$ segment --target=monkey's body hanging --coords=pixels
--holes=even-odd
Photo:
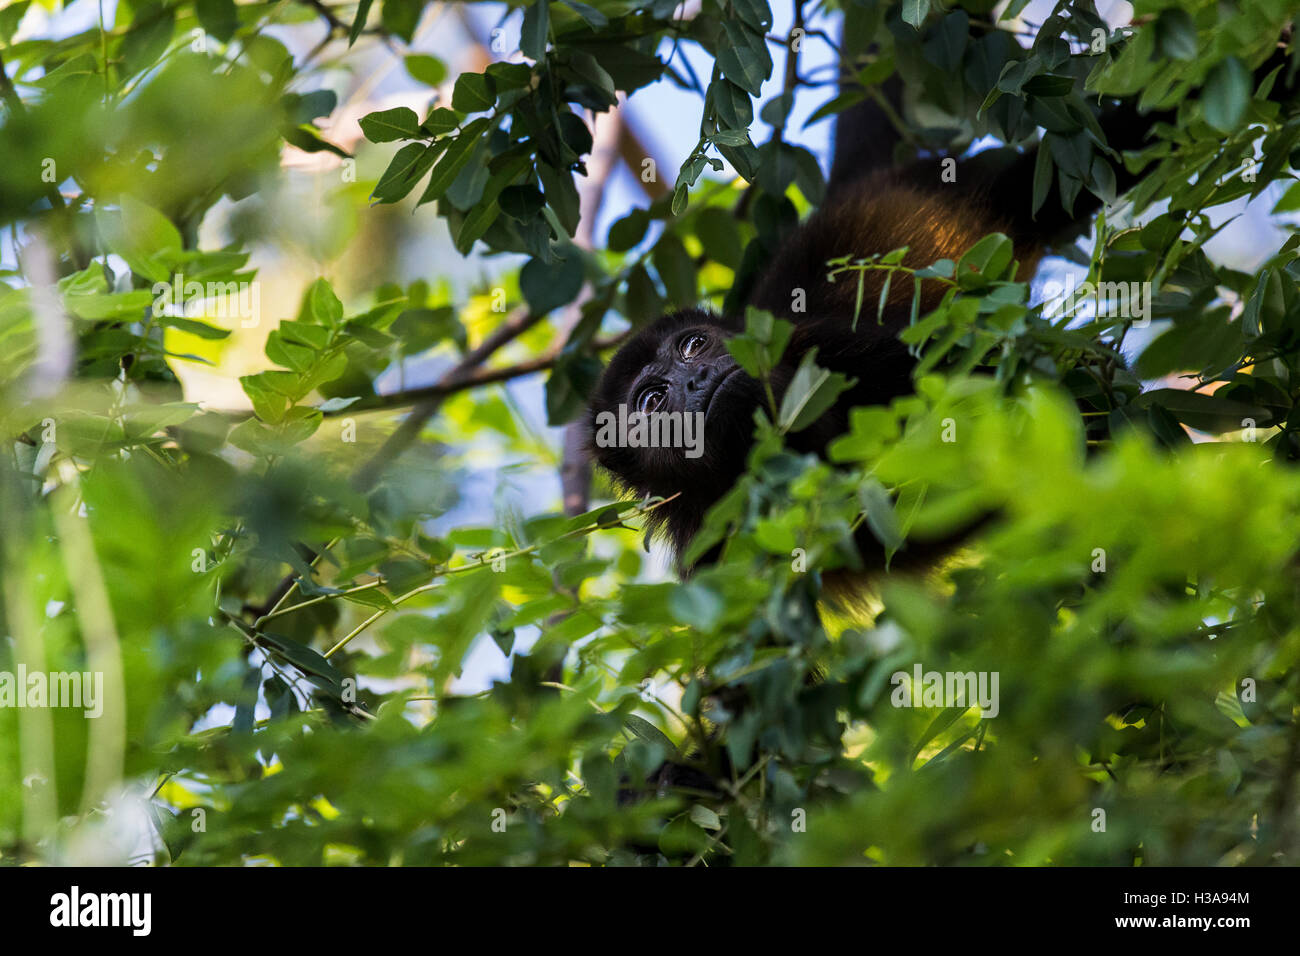
[[[869,97],[837,118],[835,152],[825,202],[772,256],[743,300],[794,323],[795,332],[770,380],[778,403],[805,353],[816,347],[818,365],[856,380],[818,420],[789,440],[796,451],[823,453],[829,440],[847,430],[850,407],[885,403],[911,391],[913,360],[896,336],[911,317],[912,283],[893,283],[879,323],[874,309],[884,281],[878,270],[864,274],[863,315],[858,317],[858,281],[829,282],[827,262],[840,257],[868,257],[907,247],[903,265],[920,269],[942,259],[956,260],[987,233],[1002,232],[1012,239],[1022,279],[1029,279],[1046,245],[1078,233],[1101,203],[1086,191],[1064,202],[1056,176],[1035,209],[1033,189],[1036,150],[994,149],[966,159],[939,158],[893,166],[899,134],[884,110]],[[742,331],[743,319],[692,309],[665,316],[636,334],[614,357],[592,396],[589,423],[625,404],[630,411],[704,413],[703,453],[688,459],[677,449],[593,445],[592,454],[630,494],[680,497],[652,512],[654,530],[664,533],[680,559],[709,507],[734,485],[744,468],[752,438],[754,409],[767,401],[762,385],[742,372],[725,347],[725,339]],[[1119,101],[1099,111],[1097,119],[1111,153],[1141,148],[1153,123],[1173,118],[1162,113],[1144,117],[1133,106]],[[930,561],[944,547],[908,541],[891,566]],[[865,565],[880,565],[885,554],[865,529],[857,538]],[[922,282],[921,312],[937,308],[945,287],[931,280]],[[1271,99],[1294,100],[1299,83],[1293,78],[1272,85]],[[1119,163],[1114,170],[1118,193],[1127,190],[1139,178]],[[1287,61],[1281,50],[1257,70],[1258,79]],[[902,97],[896,77],[883,86],[896,108]]]
[[[858,316],[858,281],[829,281],[827,261],[847,255],[859,258],[908,246],[904,264],[917,269],[944,258],[955,259],[987,234],[1011,229],[980,193],[963,195],[954,184],[941,184],[936,162],[930,189],[922,186],[927,170],[880,171],[846,182],[832,182],[832,199],[802,224],[775,254],[750,293],[748,303],[794,323],[794,334],[770,380],[778,404],[806,351],[817,349],[817,365],[856,381],[815,423],[789,438],[793,450],[823,454],[829,441],[846,431],[851,407],[885,403],[910,391],[913,360],[896,336],[911,316],[912,283],[893,283],[879,322],[875,307],[884,281],[879,272],[865,274],[862,315]],[[652,513],[653,529],[667,538],[679,560],[708,510],[740,478],[752,440],[754,410],[768,401],[761,384],[743,372],[725,347],[725,340],[743,330],[743,319],[692,309],[666,315],[638,333],[614,356],[597,389],[589,410],[593,456],[633,495],[679,496]],[[650,448],[594,441],[603,412],[617,418],[621,405],[629,412],[671,412],[704,416],[704,442],[692,458],[678,448]],[[864,526],[857,541],[867,567],[883,565],[884,552]],[[936,549],[911,542],[899,556],[902,564],[931,560]],[[937,308],[945,287],[933,281],[922,284],[921,310]],[[1017,251],[1027,259],[1037,259],[1038,246],[1021,242]]]

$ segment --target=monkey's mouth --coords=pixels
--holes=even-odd
[[[718,379],[718,380],[706,399],[704,409],[706,423],[714,401],[720,393],[722,393],[727,382],[733,378],[737,373],[743,373],[743,368],[738,365]]]

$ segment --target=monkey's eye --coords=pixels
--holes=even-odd
[[[655,412],[662,403],[666,395],[667,389],[662,385],[655,385],[643,389],[638,396],[636,402],[636,409],[643,413]]]
[[[688,336],[680,343],[679,348],[680,353],[684,359],[689,360],[699,355],[706,348],[708,341],[708,337],[700,333],[696,333]]]

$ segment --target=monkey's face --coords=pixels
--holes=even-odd
[[[740,368],[724,344],[738,329],[725,320],[697,309],[666,316],[633,337],[615,356],[599,383],[589,411],[590,442],[595,459],[636,493],[666,495],[682,491],[689,497],[718,497],[743,469],[754,427],[753,411],[763,398],[762,386]]]

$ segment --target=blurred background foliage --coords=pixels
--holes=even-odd
[[[236,864],[1224,864],[1297,862],[1300,482],[1300,300],[1294,213],[1300,206],[1300,119],[1267,95],[1281,73],[1257,76],[1299,6],[1287,0],[1093,2],[805,0],[774,11],[765,0],[484,3],[29,0],[0,6],[0,506],[0,670],[101,672],[104,710],[0,707],[0,858],[5,862]],[[617,503],[578,453],[573,423],[610,347],[667,308],[705,303],[730,312],[801,215],[821,201],[829,119],[897,74],[908,89],[899,118],[909,149],[952,155],[1042,141],[1032,194],[1091,192],[1109,203],[1083,239],[1027,276],[996,235],[966,255],[942,305],[903,333],[920,360],[916,396],[858,413],[826,463],[784,449],[799,414],[760,416],[747,475],[711,514],[698,546],[726,543],[721,561],[678,583],[637,531],[654,501]],[[880,574],[851,606],[826,597],[823,574],[854,567],[853,530],[865,521],[888,549],[995,514],[963,552],[926,574]],[[1046,315],[1039,287],[1046,275],[1152,284],[1151,325],[1099,310]],[[893,673],[924,670],[997,672],[999,709],[892,706]],[[1140,153],[1110,150],[1089,106],[1103,95],[1167,112]],[[779,350],[780,326],[755,313],[738,351],[757,367]],[[840,282],[879,268],[910,282],[888,250],[844,250]],[[840,20],[857,92],[837,89]],[[790,408],[823,386],[809,370]],[[662,787],[667,759],[692,786]],[[1121,163],[1138,184],[1115,196]]]

